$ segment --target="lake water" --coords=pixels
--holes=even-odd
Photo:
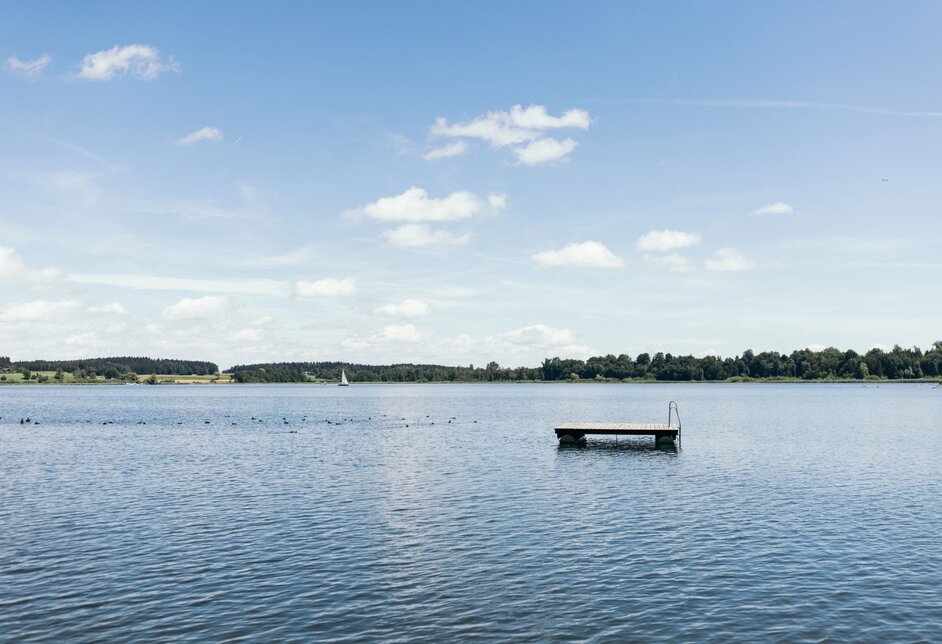
[[[547,385],[471,385],[0,387],[0,640],[80,641],[124,639],[409,640],[935,640],[942,640],[942,391],[927,384]],[[562,420],[666,422],[669,400],[678,400],[684,424],[681,449],[655,449],[651,438],[598,439],[581,448],[558,448],[552,428]],[[41,424],[19,425],[27,415]]]

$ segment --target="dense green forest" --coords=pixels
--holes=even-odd
[[[342,368],[351,380],[363,382],[426,382],[430,381],[481,382],[504,380],[542,380],[542,368],[531,368],[501,369],[494,361],[485,368],[458,367],[423,364],[368,365],[339,362],[297,362],[293,363],[270,363],[233,366],[229,371],[237,382],[304,382],[309,378],[331,380],[339,380]],[[508,376],[507,372],[513,372],[513,377]]]
[[[269,364],[258,368],[246,369],[241,369],[237,371],[230,370],[233,380],[240,383],[284,383],[307,382],[308,378],[302,370],[294,366],[288,365],[277,365]]]
[[[305,382],[312,380],[338,381],[343,368],[352,382],[511,382],[597,380],[670,381],[717,381],[759,379],[827,380],[848,379],[904,380],[925,378],[942,379],[942,341],[937,341],[928,349],[894,347],[890,352],[875,348],[862,354],[830,348],[819,351],[804,349],[787,354],[771,351],[758,353],[748,350],[734,357],[675,355],[659,352],[654,354],[642,353],[635,357],[624,354],[592,357],[586,360],[546,358],[540,367],[502,367],[494,361],[482,367],[421,364],[370,365],[338,362],[302,362],[237,365],[230,369],[234,381],[245,383]],[[188,375],[212,375],[218,373],[218,366],[213,362],[133,357],[118,357],[60,361],[42,360],[11,362],[8,357],[0,356],[0,369],[38,372],[67,371],[79,382],[99,376],[116,380],[135,380],[135,374]]]
[[[718,381],[740,378],[763,379],[774,378],[812,380],[843,379],[913,379],[942,376],[942,341],[938,341],[925,353],[917,347],[906,349],[897,346],[888,352],[875,348],[863,354],[850,350],[842,351],[833,347],[818,351],[808,349],[797,350],[787,354],[772,351],[759,353],[748,350],[733,358],[681,356],[673,356],[669,353],[641,354],[633,359],[627,355],[593,357],[585,361],[553,359],[545,360],[542,368],[544,380],[600,378],[622,379],[629,378],[668,381]]]
[[[229,369],[238,382],[304,382],[307,378],[339,380],[342,368],[351,381],[386,382],[425,382],[430,381],[487,382],[589,380],[719,381],[745,379],[796,379],[800,380],[877,379],[895,380],[942,377],[942,341],[937,341],[926,352],[917,347],[906,349],[896,346],[890,352],[875,348],[863,354],[831,348],[818,351],[803,349],[788,354],[771,351],[758,353],[748,350],[735,357],[706,356],[699,358],[690,355],[676,356],[669,353],[640,354],[634,358],[625,354],[593,357],[586,360],[548,358],[537,368],[505,368],[492,361],[484,367],[456,367],[422,364],[368,365],[337,362],[304,362],[237,365]]]
[[[60,370],[82,374],[81,377],[92,376],[101,376],[111,379],[120,379],[127,374],[195,375],[208,375],[218,373],[218,366],[213,362],[168,359],[155,359],[144,357],[110,357],[73,360],[45,360],[17,361],[14,366],[19,369],[27,369],[33,371],[55,371]]]

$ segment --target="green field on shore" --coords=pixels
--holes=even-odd
[[[61,380],[55,379],[56,371],[32,371],[30,380],[26,381],[22,373],[15,371],[7,373],[0,373],[0,385],[9,384],[87,384],[91,385],[100,384],[122,384],[126,381],[119,379],[107,379],[101,376],[80,379],[76,379],[72,373],[63,371]],[[230,374],[224,373],[217,375],[169,375],[155,374],[157,384],[229,384],[233,382]],[[137,375],[137,383],[147,384],[152,374]]]

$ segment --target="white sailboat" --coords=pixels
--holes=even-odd
[[[342,368],[341,381],[338,386],[349,386],[349,383],[346,377],[345,372]]]

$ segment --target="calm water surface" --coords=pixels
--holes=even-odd
[[[589,385],[466,385],[19,387],[0,388],[0,638],[4,640],[96,641],[117,639],[548,640],[942,640],[942,390],[928,385]],[[654,449],[652,438],[590,441],[586,448],[558,448],[551,427],[564,420],[665,422],[670,399],[678,400],[685,425],[681,450]],[[19,425],[27,415],[41,424]]]

